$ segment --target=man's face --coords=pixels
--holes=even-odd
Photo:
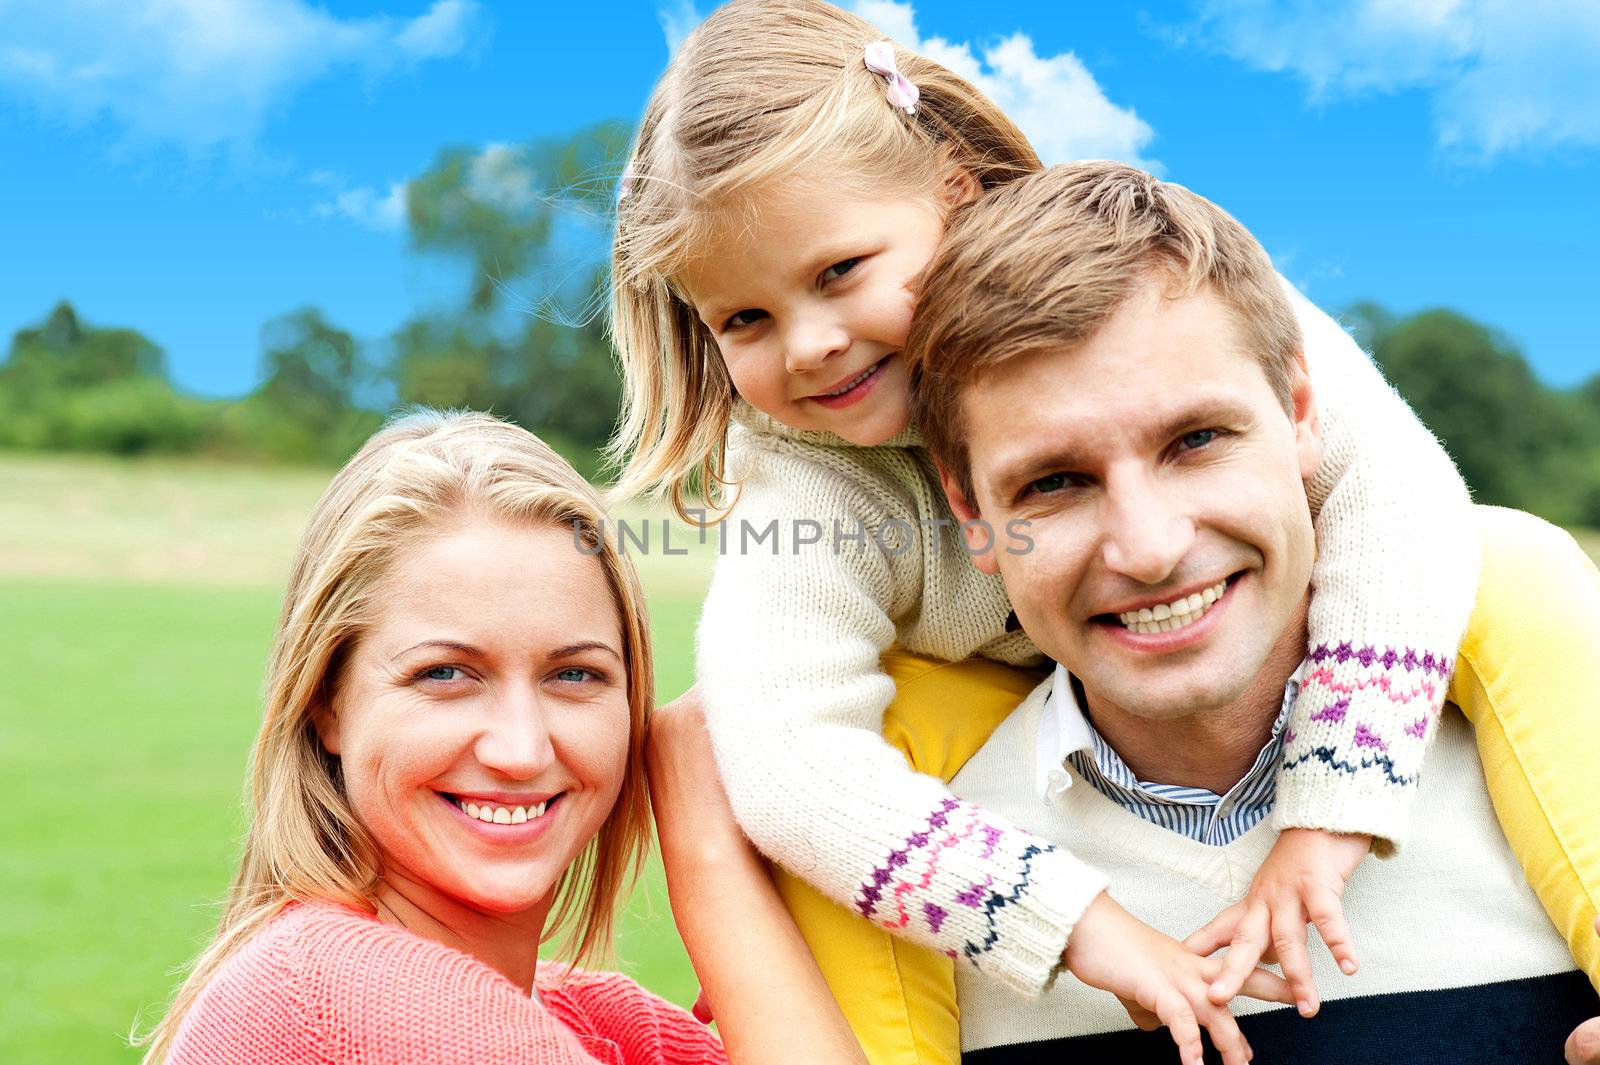
[[[1146,718],[1171,720],[1230,703],[1248,687],[1305,598],[1315,551],[1304,484],[1321,458],[1314,405],[1301,363],[1295,366],[1292,415],[1286,412],[1253,354],[1242,347],[1229,308],[1209,289],[1178,299],[1168,298],[1164,279],[1151,274],[1092,339],[1076,350],[1049,351],[1006,364],[966,388],[962,401],[975,490],[970,502],[950,491],[959,517],[983,517],[998,531],[1020,518],[1034,546],[1025,554],[1002,534],[997,548],[975,558],[982,569],[1001,574],[1020,621],[1039,647],[1080,677],[1090,698]]]

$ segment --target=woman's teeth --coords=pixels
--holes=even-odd
[[[1201,591],[1165,604],[1119,614],[1118,618],[1129,631],[1146,634],[1171,631],[1185,627],[1200,619],[1210,607],[1227,591],[1227,580],[1225,579]]]
[[[875,364],[840,388],[823,394],[827,398],[833,398],[844,394],[861,383],[873,374],[879,364]]]
[[[529,806],[513,806],[483,805],[457,799],[451,800],[470,817],[487,823],[500,824],[522,824],[544,815],[550,800]]]

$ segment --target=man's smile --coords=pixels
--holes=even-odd
[[[1200,620],[1215,603],[1226,595],[1229,585],[1236,575],[1221,579],[1210,585],[1151,604],[1142,603],[1099,615],[1094,619],[1108,623],[1112,616],[1131,632],[1148,634],[1178,630]]]

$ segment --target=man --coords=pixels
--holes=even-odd
[[[1306,676],[1306,613],[1315,543],[1305,487],[1322,453],[1314,394],[1298,351],[1275,361],[1252,346],[1235,297],[1241,272],[1280,318],[1289,306],[1259,247],[1227,216],[1193,194],[1117,164],[1081,164],[1045,171],[1000,191],[966,211],[930,268],[907,356],[918,369],[918,420],[981,566],[1002,576],[1023,628],[1059,665],[952,781],[956,793],[1058,842],[1110,875],[1112,896],[1171,936],[1186,936],[1241,893],[1273,842],[1268,820],[1288,704]],[[1316,1020],[1242,999],[1234,1007],[1260,1060],[1550,1061],[1565,1035],[1600,1006],[1531,892],[1496,823],[1468,726],[1453,712],[1441,719],[1418,801],[1422,830],[1398,857],[1362,868],[1343,901],[1363,948],[1363,970],[1345,978],[1323,957],[1313,969],[1326,1000]],[[1022,1002],[964,968],[957,973],[963,1052],[971,1061],[1172,1060],[1166,1035],[1137,1031],[1114,999],[1063,977],[1041,1003]],[[1026,521],[1032,550],[1002,551],[988,531]],[[987,323],[973,308],[1011,308],[1004,322]],[[1143,609],[1183,621],[1153,627]],[[1136,230],[1149,246],[1118,248]],[[1568,1054],[1585,1054],[1574,1031]]]

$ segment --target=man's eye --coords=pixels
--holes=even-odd
[[[1059,473],[1049,475],[1031,482],[1028,487],[1030,493],[1039,494],[1047,494],[1059,491],[1068,486],[1068,475]]]
[[[835,280],[854,269],[862,260],[858,257],[846,259],[834,264],[823,271],[821,277],[823,283]]]
[[[1178,445],[1181,450],[1194,450],[1204,447],[1209,444],[1220,435],[1219,430],[1211,429],[1193,431],[1180,438]]]

